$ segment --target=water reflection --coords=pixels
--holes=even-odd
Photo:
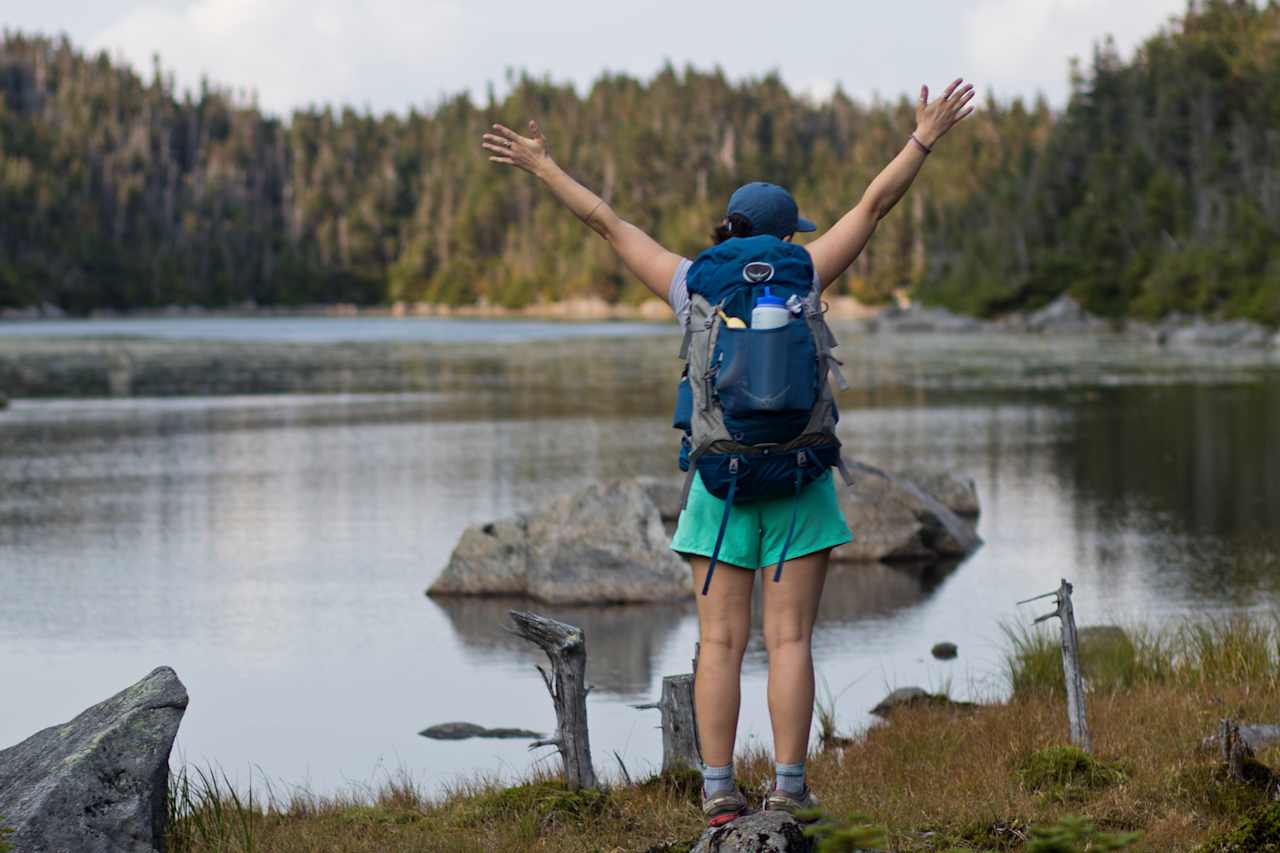
[[[468,661],[480,666],[499,660],[505,663],[513,660],[546,666],[546,656],[533,645],[509,632],[509,609],[528,610],[583,628],[588,654],[588,682],[594,690],[629,701],[646,695],[652,684],[664,674],[654,672],[654,666],[667,650],[667,645],[680,628],[696,618],[692,602],[596,607],[551,605],[520,598],[483,598],[437,597],[427,601],[446,615],[449,625],[462,645]]]

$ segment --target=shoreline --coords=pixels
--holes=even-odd
[[[488,303],[461,305],[398,302],[387,305],[358,305],[350,303],[313,304],[290,306],[261,306],[249,303],[217,308],[178,305],[122,311],[96,309],[83,317],[70,315],[53,305],[0,309],[0,329],[7,322],[119,320],[165,318],[241,318],[245,319],[299,317],[356,318],[363,317],[401,318],[510,319],[579,322],[620,321],[645,322],[669,322],[672,318],[670,306],[657,298],[648,298],[638,303],[610,303],[602,299],[586,297],[531,304],[519,309]],[[837,296],[827,300],[828,315],[836,319],[872,319],[883,311],[885,306],[867,306],[851,296]]]

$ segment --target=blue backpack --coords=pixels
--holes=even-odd
[[[686,364],[678,386],[673,426],[684,431],[678,465],[687,472],[682,499],[683,510],[696,472],[709,492],[726,502],[702,593],[707,594],[733,505],[790,494],[797,497],[802,487],[836,466],[847,484],[851,481],[834,431],[838,415],[827,376],[830,372],[841,389],[847,387],[832,351],[837,344],[820,310],[811,258],[804,247],[767,235],[729,239],[700,253],[688,271],[687,282],[690,304],[680,356]],[[749,320],[753,306],[765,293],[783,299],[791,316],[784,325],[766,329],[736,328],[726,324],[727,317]],[[777,583],[795,530],[795,508],[773,578]]]

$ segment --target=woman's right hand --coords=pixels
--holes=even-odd
[[[500,124],[493,124],[493,132],[483,134],[482,147],[492,152],[489,161],[499,164],[515,166],[539,177],[543,176],[548,168],[555,166],[549,151],[549,145],[535,121],[529,120],[528,126],[531,137],[525,137]]]

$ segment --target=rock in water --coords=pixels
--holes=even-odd
[[[935,644],[931,650],[931,654],[934,658],[942,660],[950,660],[956,658],[958,654],[958,648],[956,644],[948,641],[944,641]]]
[[[932,561],[944,557],[966,556],[982,544],[972,523],[958,515],[942,502],[910,480],[861,463],[851,465],[854,487],[838,489],[840,505],[854,538],[852,542],[837,547],[833,552],[833,559],[855,561]],[[964,478],[951,476],[947,481],[962,485]]]
[[[1064,293],[1050,304],[1026,317],[1026,326],[1030,331],[1056,333],[1060,332],[1073,333],[1104,331],[1107,327],[1106,321],[1090,314],[1077,302],[1071,297]]]
[[[689,566],[671,550],[659,509],[644,484],[632,481],[596,484],[555,500],[542,509],[513,518],[470,527],[464,533],[443,572],[427,592],[432,595],[526,595],[545,602],[560,604],[663,601],[689,597],[692,583]]]
[[[21,853],[147,853],[163,849],[170,749],[188,702],[187,691],[171,668],[159,667],[133,686],[86,710],[67,723],[42,730],[17,745],[0,752],[0,815],[14,832],[9,841]]]
[[[968,517],[977,517],[980,513],[980,505],[974,480],[970,477],[947,471],[914,467],[910,467],[897,471],[898,478],[912,482],[927,494],[935,498],[957,515]]]
[[[525,729],[507,727],[489,728],[466,722],[450,722],[431,726],[419,732],[422,737],[438,740],[460,740],[472,738],[491,738],[504,739],[527,738],[541,739],[544,734]]]
[[[690,853],[807,853],[812,850],[811,841],[804,834],[802,826],[790,815],[779,811],[758,811],[744,816],[718,828],[707,828]]]

